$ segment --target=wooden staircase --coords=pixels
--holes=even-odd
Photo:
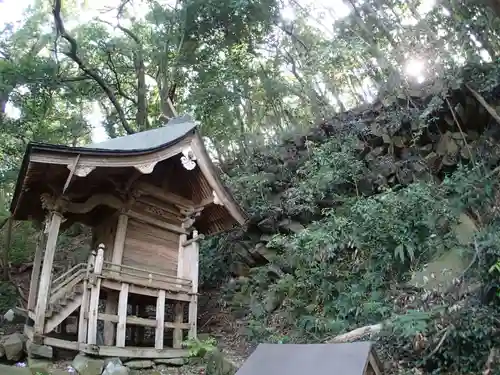
[[[46,313],[46,319],[44,333],[48,333],[52,331],[77,309],[81,306],[83,297],[84,286],[84,282],[87,272],[87,263],[80,263],[54,280],[51,287],[51,292]]]

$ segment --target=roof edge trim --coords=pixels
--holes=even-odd
[[[126,150],[115,150],[95,148],[77,147],[44,143],[31,142],[27,145],[19,173],[10,207],[11,214],[14,214],[20,197],[22,194],[22,190],[26,173],[31,161],[31,155],[39,153],[48,153],[68,158],[68,161],[73,161],[73,157],[79,155],[91,157],[96,156],[123,157],[129,157],[149,155],[166,150],[171,147],[176,145],[185,140],[190,140],[197,132],[196,126],[183,135],[172,141],[158,146],[146,149]],[[51,163],[54,164],[65,164],[65,162]],[[168,159],[169,157],[164,158]]]
[[[248,222],[248,218],[245,212],[241,208],[232,195],[226,189],[220,180],[217,172],[212,161],[207,152],[200,134],[196,132],[191,142],[191,147],[197,159],[198,166],[210,185],[231,215],[241,226]]]

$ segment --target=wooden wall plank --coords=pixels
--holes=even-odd
[[[129,218],[127,233],[125,241],[122,262],[123,265],[145,269],[174,276],[177,274],[177,261],[178,255],[179,235]]]

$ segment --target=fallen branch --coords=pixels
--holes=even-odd
[[[379,323],[377,324],[364,326],[343,334],[338,335],[326,341],[326,343],[342,343],[355,341],[360,339],[366,336],[371,336],[380,332],[386,323]]]
[[[432,351],[429,355],[429,357],[431,357],[435,355],[439,350],[443,344],[445,340],[449,334],[451,329],[450,330],[450,326],[448,326],[445,330],[445,331],[438,344]]]
[[[497,122],[499,125],[500,123],[500,116],[493,107],[489,105],[483,97],[482,95],[481,95],[470,86],[467,84],[465,84],[466,87],[471,93],[474,97],[486,110]]]

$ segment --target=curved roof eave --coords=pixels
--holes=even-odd
[[[171,120],[165,126],[147,131],[112,139],[106,141],[85,146],[74,147],[70,146],[53,144],[32,142],[28,143],[23,159],[10,207],[10,212],[13,213],[16,207],[25,176],[30,160],[31,154],[35,152],[49,152],[53,153],[64,154],[69,157],[78,155],[93,156],[137,156],[159,152],[176,144],[197,132],[196,126],[190,116],[186,115]],[[143,147],[137,147],[133,145],[140,145]]]

